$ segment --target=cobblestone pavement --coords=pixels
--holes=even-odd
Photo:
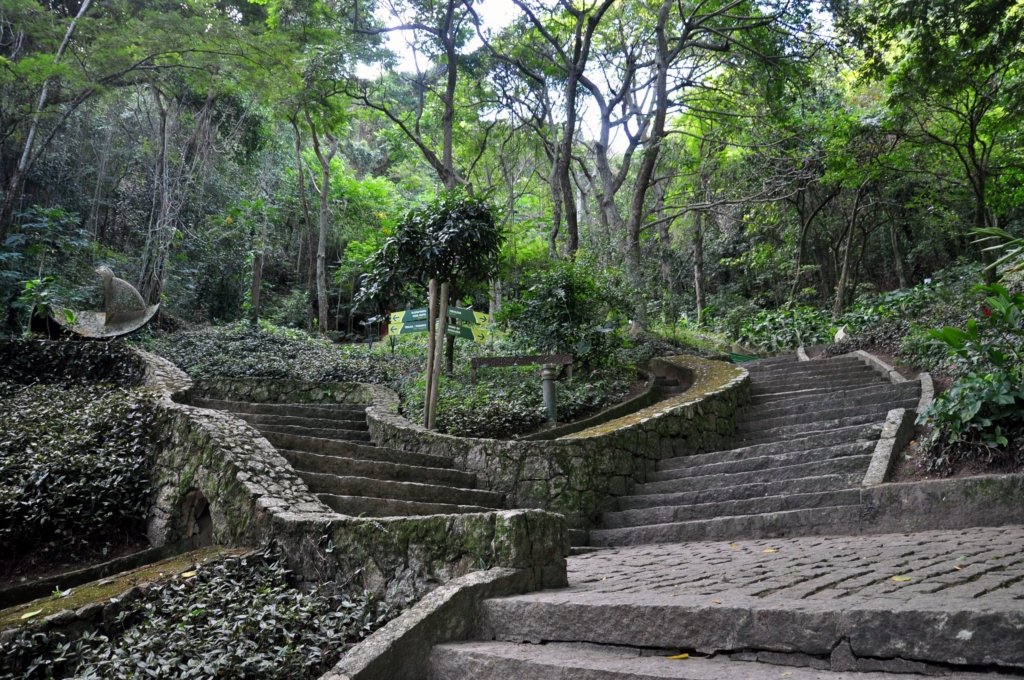
[[[519,598],[578,602],[600,601],[672,603],[674,597],[711,606],[727,598],[730,604],[742,599],[751,604],[779,605],[780,601],[841,608],[884,605],[888,609],[911,607],[918,609],[948,608],[954,601],[961,608],[1007,611],[1024,609],[1024,526],[850,537],[819,537],[633,546],[606,550],[571,558],[568,565],[569,589],[531,594]]]

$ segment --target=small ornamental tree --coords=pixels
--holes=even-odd
[[[450,289],[453,284],[461,288],[489,279],[498,268],[500,249],[504,238],[494,209],[485,198],[469,195],[463,190],[457,188],[443,192],[433,201],[408,213],[398,226],[395,234],[371,257],[371,272],[364,280],[359,299],[383,304],[410,283],[426,287],[428,294],[428,341],[424,422],[428,429],[432,429],[435,417],[442,349],[446,335]]]

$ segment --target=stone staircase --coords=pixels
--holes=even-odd
[[[430,653],[427,677],[433,680],[490,680],[522,678],[541,680],[646,680],[665,677],[681,680],[884,680],[938,675],[966,680],[1024,674],[1024,526],[897,535],[852,535],[859,512],[859,490],[888,410],[917,406],[921,386],[916,382],[893,384],[855,358],[800,362],[788,357],[762,361],[750,367],[752,400],[740,421],[733,444],[727,449],[666,461],[589,535],[595,551],[568,558],[568,588],[482,601],[474,641],[436,645]]]
[[[454,469],[449,458],[375,446],[369,437],[364,406],[335,404],[283,403],[260,403],[194,398],[191,403],[196,406],[227,411],[248,422],[276,447],[319,499],[337,512],[354,516],[400,516],[484,512],[505,507],[504,495],[479,489],[476,475]]]
[[[860,519],[859,490],[889,409],[916,407],[921,390],[918,381],[893,384],[855,357],[799,362],[793,357],[782,357],[751,364],[751,402],[738,422],[736,436],[728,449],[660,461],[656,471],[630,495],[619,499],[617,510],[603,514],[601,528],[590,531],[590,545],[604,547],[653,543],[842,533]]]

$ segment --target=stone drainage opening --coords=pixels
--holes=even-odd
[[[181,512],[182,542],[189,549],[213,545],[213,523],[209,503],[203,494],[198,489],[191,489],[185,495],[182,501]]]

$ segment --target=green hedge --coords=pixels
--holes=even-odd
[[[278,553],[269,552],[262,556],[226,559],[200,566],[193,576],[150,587],[142,597],[128,604],[107,628],[106,634],[95,632],[73,640],[63,634],[24,631],[0,647],[0,680],[67,677],[123,680],[139,678],[247,678],[263,680],[317,678],[339,659],[349,644],[361,640],[392,617],[393,612],[367,594],[353,599],[321,586],[307,592],[296,588]]]

